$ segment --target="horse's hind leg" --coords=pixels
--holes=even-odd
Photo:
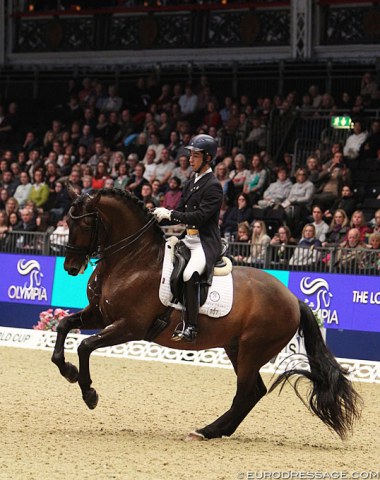
[[[71,383],[76,383],[78,376],[78,371],[77,367],[70,363],[65,361],[64,348],[65,341],[70,330],[83,327],[84,319],[89,317],[89,307],[64,318],[60,321],[57,327],[57,337],[53,353],[51,359],[53,363],[57,365],[62,376],[66,378]]]
[[[196,433],[208,439],[229,436],[234,433],[236,429],[260,399],[266,394],[267,390],[259,372],[260,365],[257,363],[259,356],[257,356],[257,351],[253,354],[253,345],[245,346],[240,343],[237,355],[237,362],[233,362],[234,356],[234,351],[226,350],[227,354],[229,355],[237,373],[237,391],[230,409],[215,421],[209,425],[196,431]]]

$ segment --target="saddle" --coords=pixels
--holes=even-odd
[[[173,270],[170,279],[170,288],[174,298],[180,302],[183,297],[183,290],[184,286],[183,277],[183,273],[191,255],[188,247],[181,241],[177,241],[174,247],[173,258]],[[208,277],[205,273],[200,276],[200,307],[204,304],[207,298],[209,288],[212,284],[213,275],[227,275],[230,271],[229,265],[225,258],[225,255],[229,246],[226,239],[222,238],[222,247],[220,255],[214,265],[214,268]]]

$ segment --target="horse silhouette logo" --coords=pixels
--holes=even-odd
[[[330,288],[328,283],[325,279],[321,278],[312,279],[309,277],[303,277],[300,283],[300,289],[303,294],[309,296],[315,295],[315,300],[307,298],[304,301],[309,304],[310,308],[315,311],[324,310],[328,310],[330,306],[333,295],[330,291]]]
[[[41,267],[38,261],[34,260],[30,260],[28,261],[24,259],[20,259],[17,264],[17,270],[20,275],[24,276],[29,275],[29,286],[26,281],[24,285],[27,289],[28,288],[40,287],[42,282],[43,273],[41,271]]]

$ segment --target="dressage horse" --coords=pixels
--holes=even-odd
[[[62,319],[57,328],[57,337],[52,359],[68,382],[78,382],[86,405],[92,410],[98,404],[98,394],[92,386],[89,364],[90,355],[94,350],[127,342],[147,339],[156,319],[164,314],[166,307],[160,302],[159,295],[165,240],[161,229],[154,218],[134,196],[120,190],[104,189],[80,196],[71,190],[73,201],[69,213],[69,237],[64,265],[68,274],[75,276],[84,270],[91,258],[97,258],[97,264],[89,280],[87,291],[89,305],[82,310]],[[237,389],[231,408],[212,423],[190,434],[190,439],[208,439],[231,435],[256,404],[268,392],[258,370],[284,348],[298,330],[303,335],[311,371],[293,369],[279,376],[273,387],[284,383],[292,374],[307,376],[312,386],[309,396],[309,407],[327,425],[343,438],[352,428],[353,422],[359,415],[359,397],[343,370],[325,345],[313,313],[305,304],[301,302],[277,279],[263,271],[247,267],[233,267],[233,305],[229,314],[215,319],[201,314],[199,318],[199,333],[195,344],[179,344],[171,340],[172,331],[180,321],[181,311],[171,312],[167,327],[154,338],[155,342],[165,347],[198,350],[223,347],[231,362],[237,376]],[[74,328],[101,330],[97,333],[86,338],[78,346],[79,369],[65,360],[64,345],[67,334]]]

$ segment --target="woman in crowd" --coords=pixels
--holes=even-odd
[[[354,211],[351,217],[350,224],[350,228],[356,228],[360,233],[360,240],[361,242],[365,242],[367,240],[367,236],[371,233],[372,233],[372,229],[368,226],[363,212],[361,210],[358,210]]]
[[[293,266],[302,267],[315,265],[320,257],[320,252],[316,249],[321,246],[321,242],[317,239],[315,226],[310,223],[304,226],[302,232],[302,236],[296,247],[292,256],[289,261],[289,265]]]
[[[238,224],[237,237],[236,235],[235,243],[229,247],[233,250],[233,253],[234,264],[239,265],[246,264],[250,255],[250,240],[252,233],[251,228],[248,222],[245,221]]]
[[[227,238],[231,238],[232,236],[236,236],[239,223],[246,221],[250,224],[253,219],[253,213],[250,204],[248,194],[240,193],[237,197],[235,206],[228,208],[223,217],[223,221],[221,227],[222,234]]]
[[[225,164],[222,162],[215,167],[215,175],[222,187],[225,201],[227,206],[233,205],[235,192],[233,184],[231,180],[228,176],[228,170]]]
[[[107,172],[107,167],[104,161],[99,161],[95,169],[95,173],[92,179],[92,188],[95,189],[100,189],[104,188],[104,185],[106,178],[110,178]]]
[[[34,181],[33,181],[31,190],[29,196],[28,200],[32,200],[35,204],[37,208],[44,208],[48,201],[50,192],[49,193],[49,188],[47,184],[43,180],[43,170],[39,168],[35,170],[33,177]]]
[[[274,262],[287,264],[293,253],[294,249],[292,248],[288,248],[296,245],[296,241],[292,236],[290,229],[286,226],[280,226],[270,242],[271,249],[272,253],[271,257]]]
[[[235,155],[233,162],[234,167],[229,176],[233,184],[235,193],[235,197],[243,191],[244,185],[249,175],[249,172],[246,167],[246,158],[241,152]]]
[[[337,209],[335,212],[328,231],[326,235],[326,240],[321,244],[324,246],[335,246],[342,242],[346,235],[348,231],[349,225],[349,221],[348,217],[346,213],[343,209]]]
[[[270,243],[270,238],[266,232],[266,226],[263,220],[255,220],[253,223],[253,230],[251,240],[251,256],[250,261],[256,263],[263,264],[266,256],[267,248]]]
[[[243,189],[244,193],[248,194],[252,205],[256,204],[262,195],[265,186],[267,181],[267,171],[264,167],[264,165],[259,155],[254,154],[251,161],[251,168],[248,176],[246,179]]]
[[[127,163],[123,162],[119,165],[118,171],[118,175],[115,180],[114,183],[114,188],[118,189],[125,190],[129,180]]]

